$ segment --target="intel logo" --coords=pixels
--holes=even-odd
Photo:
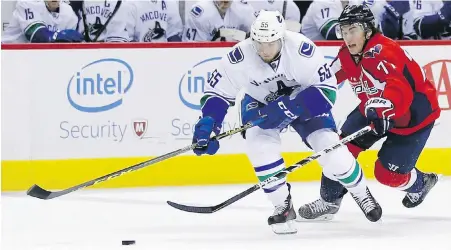
[[[192,109],[201,110],[200,101],[203,95],[205,83],[207,82],[210,77],[211,73],[215,69],[212,62],[221,59],[221,57],[214,57],[200,62],[195,65],[184,74],[181,79],[179,85],[179,97],[183,104]]]
[[[70,104],[79,111],[92,113],[110,110],[121,105],[122,104],[124,95],[128,92],[132,85],[133,81],[133,71],[130,65],[123,60],[110,58],[106,58],[92,62],[83,67],[71,77],[67,89],[67,97]]]

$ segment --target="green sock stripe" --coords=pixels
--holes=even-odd
[[[338,179],[342,182],[346,184],[350,184],[355,181],[358,177],[361,170],[361,169],[358,163],[356,162],[354,169],[351,175],[343,179]]]
[[[264,181],[269,178],[275,175],[284,170],[284,168],[281,169],[274,173],[262,176],[258,176],[257,174],[257,176],[260,182]]]

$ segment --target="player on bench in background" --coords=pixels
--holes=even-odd
[[[342,138],[371,123],[375,126],[374,133],[367,134],[347,144],[350,150],[356,159],[360,152],[367,150],[376,142],[382,138],[386,138],[378,154],[374,169],[374,175],[381,184],[407,192],[401,203],[408,208],[418,206],[437,182],[438,176],[433,173],[423,173],[415,167],[416,162],[426,143],[436,120],[441,115],[434,85],[426,78],[421,68],[406,51],[401,48],[396,42],[384,36],[375,28],[374,17],[370,9],[365,5],[352,5],[345,8],[338,19],[339,26],[337,35],[343,38],[345,43],[341,48],[336,59],[332,62],[331,67],[336,76],[338,82],[348,79],[355,93],[361,101],[358,107],[350,113],[342,128]],[[320,199],[299,208],[300,217],[306,219],[329,219],[339,210],[341,201],[347,190],[342,184],[323,175],[321,180]]]
[[[66,42],[80,42],[84,39],[81,34],[75,30],[77,26],[78,19],[70,6],[65,1],[53,0],[51,1],[17,1],[11,22],[2,34],[2,43],[28,43],[26,42],[37,43]]]
[[[229,0],[225,1],[219,1],[215,0],[205,1],[200,0],[192,6],[190,13],[187,17],[187,21],[185,27],[182,38],[183,41],[243,41],[246,37],[246,33],[250,32],[250,27],[255,18],[254,14],[254,10],[250,4],[243,0],[239,1],[233,1]]]

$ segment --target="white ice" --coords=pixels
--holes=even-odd
[[[403,193],[374,182],[368,183],[373,193],[383,208],[383,219],[377,223],[368,222],[349,194],[344,200],[339,213],[332,222],[298,223],[298,233],[294,235],[274,235],[267,224],[267,218],[272,212],[272,208],[268,200],[260,190],[228,207],[213,214],[193,214],[176,210],[166,204],[167,200],[184,203],[203,205],[216,204],[246,189],[252,185],[154,188],[133,189],[81,190],[60,198],[44,201],[26,196],[22,193],[2,193],[2,224],[3,228],[1,250],[79,250],[92,249],[99,250],[184,249],[209,250],[230,249],[287,250],[291,249],[308,250],[364,249],[405,250],[451,250],[451,178],[442,178],[423,203],[419,207],[411,209],[404,208],[401,203]],[[319,194],[319,182],[293,184],[292,193],[296,209],[302,204],[317,198]],[[136,240],[136,245],[121,246],[121,240]]]

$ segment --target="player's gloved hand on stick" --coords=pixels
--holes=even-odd
[[[257,125],[263,129],[282,129],[287,126],[300,115],[300,110],[296,106],[295,102],[291,101],[289,96],[280,96],[276,101],[271,102],[259,109],[259,117],[267,116],[262,122]]]
[[[78,31],[70,29],[64,29],[66,30],[57,31],[53,34],[53,38],[52,36],[54,42],[81,42],[85,39],[83,37]]]
[[[195,126],[193,138],[193,143],[197,143],[199,145],[193,150],[196,155],[200,155],[205,154],[214,155],[218,151],[219,147],[219,141],[210,139],[212,132],[213,132],[217,135],[220,131],[220,127],[215,124],[215,120],[211,117],[207,116],[200,119]]]
[[[391,129],[394,127],[394,121],[390,118],[394,116],[394,107],[391,101],[387,99],[383,98],[376,97],[374,98],[370,98],[365,104],[365,115],[370,122],[374,125],[374,132],[378,135],[383,135],[387,133]]]

